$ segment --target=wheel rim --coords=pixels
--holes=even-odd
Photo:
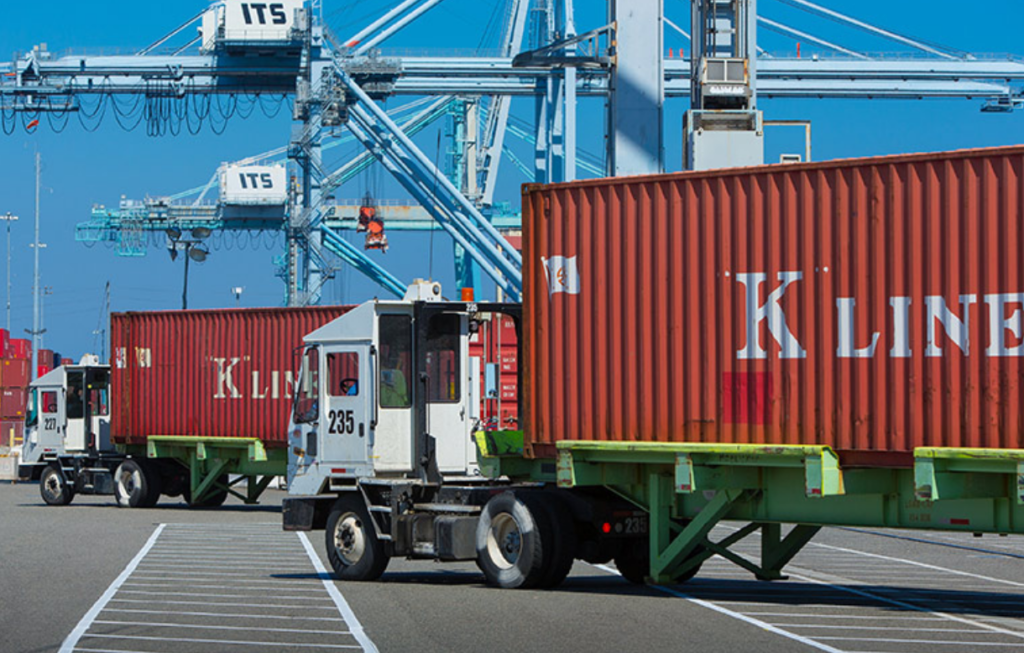
[[[62,484],[59,475],[55,473],[50,473],[45,480],[44,485],[48,495],[52,497],[57,497],[61,495],[62,491]]]
[[[359,516],[353,513],[346,513],[339,519],[334,532],[334,541],[335,549],[342,563],[346,566],[353,566],[361,560],[365,552],[367,544],[367,537],[362,525],[362,521]]]
[[[123,468],[117,478],[117,484],[120,494],[125,497],[130,497],[139,491],[141,484],[141,474],[139,470],[125,470]]]
[[[523,547],[521,530],[519,524],[511,514],[501,513],[493,518],[488,532],[487,545],[489,556],[496,566],[502,569],[512,568],[517,562],[522,552]]]

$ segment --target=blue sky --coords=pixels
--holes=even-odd
[[[12,330],[19,337],[31,323],[33,160],[36,149],[43,155],[42,235],[43,286],[53,288],[45,303],[46,346],[73,356],[100,349],[98,338],[104,284],[110,280],[114,311],[179,308],[182,276],[181,258],[173,264],[163,249],[150,247],[147,257],[121,258],[102,245],[89,248],[74,240],[74,224],[86,220],[94,203],[115,207],[122,195],[132,199],[171,194],[205,183],[222,162],[235,160],[286,144],[292,123],[286,109],[274,120],[259,115],[230,121],[223,135],[146,136],[144,127],[126,133],[110,117],[92,134],[74,122],[60,134],[43,125],[36,133],[0,136],[0,214],[9,211],[22,217],[13,227]],[[981,114],[978,100],[913,101],[777,100],[760,103],[767,119],[805,119],[813,121],[816,160],[858,156],[1014,144],[1024,142],[1024,114]],[[5,59],[43,41],[56,52],[129,53],[146,45],[203,8],[207,2],[139,3],[125,0],[91,3],[55,1],[44,4],[10,3],[0,24],[0,52]],[[829,7],[906,34],[973,53],[1008,53],[1024,57],[1018,29],[1024,22],[1024,3],[1008,0],[987,3],[985,11],[969,12],[955,0],[884,2],[877,0],[820,0]],[[212,308],[236,305],[229,289],[244,285],[241,306],[280,305],[283,289],[271,262],[279,252],[280,239],[253,248],[252,243],[220,242],[206,263],[191,269],[190,307]],[[465,54],[495,46],[496,32],[485,30],[499,0],[446,0],[388,43],[397,53]],[[391,233],[392,250],[386,255],[373,254],[402,280],[433,275],[454,293],[450,239],[440,231],[434,236]],[[866,52],[906,52],[906,48],[801,12],[778,0],[760,0],[761,14]],[[394,4],[377,0],[325,1],[325,21],[344,38]],[[327,302],[358,302],[377,294],[376,287],[353,272],[342,271],[324,291]],[[381,171],[364,175],[336,193],[339,198],[355,198],[372,189],[385,199],[405,199],[408,195]],[[583,99],[580,110],[580,148],[595,154],[601,153],[602,102]],[[666,106],[666,168],[680,169],[682,116],[687,102],[673,99]],[[769,132],[766,160],[777,160],[779,152],[801,150],[801,136],[795,132]],[[578,31],[601,26],[605,15],[605,2],[577,2]],[[505,163],[498,198],[518,204],[518,185],[528,180]],[[762,32],[761,46],[774,53],[795,53],[795,40]],[[690,21],[687,1],[665,0],[666,14],[685,29]],[[417,140],[433,157],[440,127],[432,125]],[[513,115],[532,121],[531,101],[522,98],[513,103]],[[339,164],[358,150],[341,146],[326,157],[328,163]],[[665,48],[689,47],[681,37],[668,33]],[[515,143],[519,157],[529,161],[530,147]],[[803,57],[816,49],[803,42]],[[395,97],[389,107],[408,101]]]

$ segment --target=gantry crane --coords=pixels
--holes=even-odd
[[[606,173],[616,175],[663,171],[664,98],[689,96],[687,159],[696,167],[723,164],[710,158],[716,138],[726,137],[746,143],[740,150],[756,160],[759,144],[758,97],[984,98],[988,111],[1008,111],[1020,106],[1024,63],[1015,59],[988,59],[951,53],[872,26],[807,0],[786,0],[790,4],[862,28],[926,52],[921,59],[871,57],[760,16],[754,0],[692,0],[692,57],[665,59],[663,28],[684,32],[666,17],[661,0],[641,3],[609,0],[608,24],[578,34],[571,0],[532,0],[543,16],[534,39],[542,45],[522,52],[529,0],[511,0],[501,57],[385,57],[376,48],[441,0],[403,0],[376,22],[347,39],[336,39],[322,26],[319,3],[296,0],[256,4],[240,0],[223,0],[133,57],[54,56],[39,47],[14,63],[0,65],[0,121],[6,131],[46,116],[60,120],[85,109],[88,98],[135,97],[142,101],[141,119],[152,134],[192,128],[205,119],[226,119],[236,98],[292,95],[296,128],[287,153],[299,171],[295,194],[282,220],[287,237],[288,302],[294,305],[316,301],[325,265],[324,242],[343,248],[325,221],[325,186],[332,178],[321,162],[323,130],[346,126],[510,298],[519,296],[522,261],[487,218],[509,119],[509,97],[536,97],[534,178],[538,181],[574,180],[577,167],[576,97],[590,94],[609,98]],[[476,186],[452,184],[377,102],[382,98],[403,95],[492,97],[477,157]],[[843,55],[838,59],[758,57],[756,25],[804,38]],[[169,55],[154,54],[156,47],[197,22],[202,24],[201,36]],[[740,127],[721,131],[696,127],[715,122]],[[738,112],[735,122],[712,112]]]

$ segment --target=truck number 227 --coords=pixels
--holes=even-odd
[[[352,410],[330,410],[328,414],[329,420],[329,425],[328,432],[332,434],[351,434],[355,432],[354,417]]]

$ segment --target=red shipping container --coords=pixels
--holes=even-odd
[[[10,339],[10,335],[8,329],[0,329],[0,358],[6,358]]]
[[[304,336],[348,311],[350,307],[325,307],[276,309],[237,309],[113,314],[111,319],[112,371],[112,438],[116,443],[144,444],[148,435],[181,435],[215,437],[256,437],[270,447],[286,447],[294,376],[299,366],[298,351]]]
[[[558,440],[668,441],[831,445],[847,464],[907,463],[915,446],[1024,448],[1024,257],[1024,146],[994,149],[590,181],[524,188],[524,343],[526,435],[531,455],[550,455]]]
[[[37,368],[37,377],[41,377],[53,370],[49,365],[39,365]]]
[[[8,346],[7,357],[11,359],[28,360],[31,358],[31,341],[26,339],[21,339],[13,338],[8,341]]]
[[[30,374],[30,361],[18,359],[8,359],[0,362],[2,369],[0,372],[0,381],[4,387],[27,387],[31,381]]]
[[[20,420],[24,418],[27,398],[27,393],[25,388],[12,388],[8,387],[0,390],[0,417],[4,420]]]
[[[73,365],[74,363],[73,359],[69,358],[62,358],[61,361],[61,365],[64,366],[69,365]]]

